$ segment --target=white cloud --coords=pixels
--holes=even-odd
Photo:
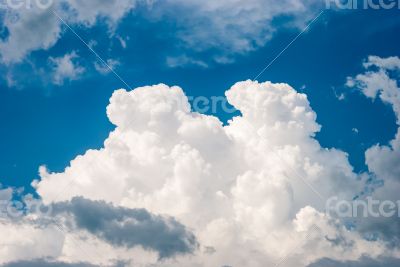
[[[172,57],[167,57],[166,60],[167,65],[172,68],[183,67],[187,66],[188,65],[192,65],[201,67],[205,68],[208,67],[207,63],[203,62],[204,61],[194,59],[189,57],[185,55],[180,55],[182,56]]]
[[[128,13],[135,7],[137,0],[110,0],[106,1],[100,0],[93,0],[89,1],[81,0],[64,0],[64,2],[68,3],[71,8],[75,11],[76,17],[74,18],[75,22],[85,24],[89,26],[95,24],[97,19],[100,18],[106,19],[111,26],[113,26]]]
[[[74,159],[63,173],[51,173],[43,167],[39,170],[41,179],[33,184],[44,203],[56,202],[56,217],[70,231],[56,234],[51,222],[30,215],[16,225],[13,221],[1,220],[0,234],[21,229],[18,234],[7,236],[1,243],[0,255],[1,263],[26,260],[35,262],[41,258],[49,258],[53,261],[68,264],[86,263],[103,266],[112,266],[116,259],[127,262],[125,266],[159,267],[174,266],[242,266],[257,267],[274,265],[285,256],[290,256],[279,265],[285,267],[306,266],[325,258],[340,262],[354,262],[366,256],[374,260],[384,258],[400,258],[395,234],[374,240],[364,238],[364,234],[375,230],[386,231],[380,228],[382,221],[364,220],[355,230],[346,228],[343,222],[324,213],[324,198],[338,195],[340,199],[351,200],[363,190],[365,174],[359,176],[354,173],[345,153],[336,149],[325,149],[313,138],[320,127],[305,95],[297,92],[287,84],[262,83],[246,81],[236,84],[226,92],[227,100],[243,114],[235,117],[225,126],[215,117],[191,112],[187,98],[180,87],[169,87],[163,84],[138,88],[129,92],[122,89],[114,92],[107,110],[107,115],[116,128],[105,141],[102,149],[90,150]],[[166,245],[150,239],[147,231],[142,232],[140,242],[133,234],[141,224],[130,222],[140,214],[138,207],[162,216],[150,216],[156,220],[172,216],[177,232],[165,232],[154,230],[154,236],[189,233],[178,229],[189,229],[195,236],[200,246],[191,254],[181,254],[159,261],[159,253]],[[75,208],[77,199],[96,207],[89,209]],[[381,158],[398,157],[394,154],[383,155],[379,154]],[[154,229],[165,229],[161,220]],[[160,238],[164,243],[171,239]],[[58,213],[61,206],[65,210]]]
[[[400,58],[398,57],[393,57],[383,58],[376,56],[369,56],[367,61],[364,63],[364,67],[367,68],[373,67],[373,66],[387,70],[393,70],[400,69]]]
[[[78,79],[80,75],[84,73],[85,69],[82,67],[75,61],[79,58],[75,51],[72,52],[64,55],[65,56],[54,58],[50,56],[50,61],[52,66],[53,72],[53,80],[55,84],[62,85],[65,80],[74,80]]]
[[[96,61],[94,64],[95,69],[100,73],[104,75],[110,73],[111,71],[115,71],[115,68],[120,65],[120,62],[117,60],[113,59],[109,59],[105,61],[106,63],[106,64],[100,61]]]
[[[397,118],[397,124],[400,125],[400,89],[397,81],[399,77],[397,70],[400,70],[400,58],[397,57],[383,58],[372,56],[364,64],[366,72],[358,75],[354,78],[348,78],[348,85],[359,88],[364,95],[372,99],[380,98],[385,103],[391,106]],[[400,182],[400,129],[392,141],[391,141],[389,146],[383,146],[377,145],[372,147],[366,151],[366,162],[372,172],[382,179],[385,179],[387,183],[396,182]],[[400,183],[398,187],[393,188],[400,188]],[[378,69],[370,69],[374,67]]]
[[[148,1],[126,0],[122,1],[114,0],[110,1],[94,0],[89,1],[79,0],[63,0],[55,1],[51,8],[42,9],[35,5],[30,8],[8,9],[3,23],[10,33],[7,39],[0,42],[0,51],[2,62],[9,64],[21,61],[33,51],[40,50],[45,50],[53,46],[62,36],[63,23],[52,11],[56,11],[64,21],[73,27],[77,25],[88,27],[94,26],[99,19],[106,21],[112,34],[122,19],[139,4],[149,7],[142,15],[148,17],[172,20],[177,25],[179,29],[176,35],[182,45],[191,50],[200,51],[211,49],[219,51],[214,58],[217,62],[231,62],[230,57],[237,53],[245,53],[265,44],[277,29],[273,24],[273,20],[282,16],[294,17],[286,24],[292,27],[301,27],[318,13],[318,9],[321,5],[320,1],[314,0],[299,1],[295,0],[287,0],[278,2],[270,0],[258,0],[242,1],[234,0],[212,1],[186,1],[178,0],[156,1]],[[121,45],[125,48],[127,43],[120,37]]]
[[[136,1],[134,0],[119,1],[115,0],[109,1],[93,0],[89,1],[75,0],[64,0],[60,1],[54,1],[53,5],[49,8],[44,9],[33,3],[30,8],[7,9],[6,15],[3,21],[4,26],[8,29],[9,35],[7,39],[0,42],[0,51],[2,62],[8,64],[13,63],[17,63],[24,59],[30,52],[38,50],[46,50],[54,45],[61,38],[63,23],[58,17],[59,16],[70,25],[74,25],[78,24],[90,27],[94,25],[97,18],[102,18],[107,21],[111,29],[117,25],[120,19],[124,17],[135,5]]]
[[[359,88],[363,94],[369,98],[374,99],[378,97],[384,102],[392,106],[398,118],[400,118],[400,93],[396,78],[391,78],[391,71],[395,71],[400,69],[400,58],[396,57],[387,58],[383,59],[375,56],[371,56],[368,61],[363,64],[367,72],[357,75],[355,78],[349,77],[347,81],[347,86]],[[377,70],[369,69],[376,66]]]
[[[253,50],[265,44],[278,29],[273,23],[274,19],[284,16],[291,17],[285,26],[294,27],[304,27],[307,22],[312,19],[324,8],[324,4],[320,1],[308,0],[286,0],[277,2],[272,0],[250,0],[246,1],[234,0],[225,0],[219,1],[207,0],[203,1],[189,0],[170,0],[163,4],[156,3],[153,8],[155,14],[159,14],[160,17],[170,19],[176,21],[181,27],[177,34],[185,46],[196,51],[200,51],[210,49],[217,49],[223,56],[217,54],[215,60],[224,58],[229,61],[229,58],[236,53],[245,53]],[[177,14],[176,10],[182,11]]]
[[[337,260],[356,260],[365,254],[373,258],[381,256],[398,256],[398,250],[387,247],[385,241],[366,241],[359,232],[347,230],[339,221],[323,213],[324,203],[307,184],[317,189],[324,199],[337,194],[344,199],[351,199],[363,189],[364,184],[353,171],[345,153],[339,150],[322,148],[314,138],[315,133],[320,129],[306,96],[298,93],[286,84],[261,83],[246,81],[235,84],[226,94],[230,103],[244,115],[236,117],[225,127],[216,117],[192,113],[186,97],[180,88],[161,85],[138,88],[132,91],[119,90],[114,93],[107,109],[108,119],[117,126],[100,150],[91,150],[71,161],[71,165],[62,173],[53,173],[41,168],[41,181],[34,183],[38,193],[45,202],[70,200],[78,195],[93,200],[105,200],[129,208],[144,208],[156,214],[166,214],[175,218],[194,232],[201,246],[192,256],[180,256],[173,260],[157,262],[157,258],[141,251],[129,251],[130,257],[136,258],[141,254],[145,265],[173,266],[262,266],[275,264],[286,253],[292,252],[291,257],[282,266],[306,266],[321,258],[327,257]],[[95,264],[108,264],[120,254],[125,260],[127,253],[91,238],[87,246],[90,251],[107,249],[113,251],[96,260]],[[89,258],[78,258],[69,245],[64,245],[61,261],[83,260],[92,263]]]
[[[8,10],[7,14],[3,22],[5,27],[7,27],[9,34],[8,38],[4,41],[0,41],[0,52],[2,63],[12,63],[21,61],[29,52],[42,49],[46,50],[54,45],[61,36],[61,26],[57,17],[48,9],[41,9],[34,5],[31,9],[22,8],[17,10]]]
[[[10,188],[1,189],[2,188],[0,183],[0,201],[1,200],[10,200],[12,198],[13,190]]]
[[[0,219],[0,232],[2,236],[0,243],[0,263],[24,260],[31,260],[36,258],[55,257],[59,256],[64,244],[64,236],[56,227],[52,226],[41,228],[28,222],[22,223]]]
[[[128,36],[124,38],[121,36],[117,35],[116,37],[118,41],[119,41],[122,48],[125,49],[127,48],[127,40],[128,42],[130,38],[128,37],[130,36]]]

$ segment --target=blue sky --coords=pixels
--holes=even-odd
[[[204,267],[273,266],[289,267],[334,266],[397,266],[400,256],[400,201],[397,196],[400,189],[400,7],[373,9],[371,2],[368,8],[342,9],[338,6],[325,10],[327,1],[311,0],[69,0],[49,1],[49,7],[38,0],[0,0],[0,242],[0,267],[23,266],[177,267],[190,266]],[[213,101],[204,112],[198,113],[198,100]],[[362,0],[339,0],[362,4]]]
[[[338,12],[328,11],[265,72],[259,77],[259,81],[287,82],[298,90],[307,94],[313,108],[319,116],[317,120],[322,126],[322,131],[316,136],[324,147],[337,147],[349,153],[350,160],[357,171],[365,170],[364,155],[366,148],[378,143],[386,145],[396,132],[395,117],[391,108],[379,100],[371,101],[356,91],[343,87],[347,76],[361,72],[361,62],[369,55],[387,56],[400,55],[399,41],[400,21],[397,10],[358,10]],[[90,148],[100,148],[113,127],[106,117],[105,108],[113,91],[126,86],[111,73],[104,75],[99,73],[90,65],[97,60],[88,48],[69,30],[65,28],[62,37],[55,46],[46,51],[35,51],[29,57],[29,61],[34,62],[35,68],[46,67],[49,57],[58,57],[73,50],[78,53],[80,64],[89,67],[79,80],[69,81],[62,85],[55,85],[26,62],[10,67],[4,66],[0,94],[0,116],[2,128],[0,135],[2,155],[0,162],[1,184],[29,188],[30,182],[38,177],[38,167],[45,164],[51,171],[61,171],[68,165],[70,160]],[[201,61],[210,62],[208,67],[185,65],[173,68],[166,65],[166,57],[176,55],[181,51],[174,36],[175,26],[171,23],[147,21],[136,14],[129,14],[120,23],[113,36],[107,35],[107,24],[101,23],[90,29],[79,27],[75,30],[86,40],[97,40],[96,50],[103,58],[117,58],[120,62],[115,71],[133,88],[144,85],[162,83],[181,86],[189,96],[223,96],[225,91],[237,81],[253,78],[299,33],[296,29],[286,28],[280,29],[268,43],[254,51],[233,56],[232,63],[220,64],[210,61],[212,52],[194,52],[187,49],[188,55],[192,54]],[[4,76],[10,68],[19,81],[13,86],[8,86]],[[233,115],[219,111],[217,116],[225,121]],[[125,50],[121,45],[118,36],[128,38]],[[343,92],[345,100],[337,99]],[[351,129],[359,129],[357,133]]]

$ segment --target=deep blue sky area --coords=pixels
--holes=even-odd
[[[35,67],[26,63],[0,68],[2,79],[0,86],[0,183],[8,186],[25,187],[29,191],[29,183],[38,177],[38,167],[45,164],[51,171],[62,171],[73,158],[91,148],[100,148],[113,127],[106,117],[106,107],[113,91],[126,86],[112,74],[102,75],[95,71],[91,64],[96,58],[70,31],[64,29],[63,37],[55,46],[46,51],[33,52],[30,56],[30,61],[35,63]],[[312,107],[318,116],[317,121],[323,127],[317,138],[324,147],[341,149],[349,154],[350,161],[357,171],[365,171],[364,153],[367,148],[377,143],[386,144],[394,137],[397,127],[392,109],[379,100],[373,101],[353,90],[344,87],[347,76],[355,75],[362,72],[362,61],[370,55],[376,55],[381,57],[400,56],[400,10],[360,10],[344,12],[327,12],[257,79],[261,81],[284,82],[307,94]],[[220,96],[236,82],[253,78],[298,34],[298,30],[288,29],[278,31],[266,45],[252,52],[236,55],[233,62],[228,64],[210,63],[207,68],[192,65],[175,68],[167,67],[165,57],[169,55],[177,55],[181,49],[168,33],[174,31],[175,24],[146,20],[132,13],[125,18],[116,31],[120,36],[129,36],[126,49],[122,48],[120,42],[109,35],[105,24],[99,24],[92,28],[77,27],[76,31],[87,41],[96,40],[96,52],[105,58],[117,58],[121,63],[115,70],[132,87],[162,83],[181,86],[188,96]],[[46,72],[47,56],[58,57],[73,50],[79,55],[79,62],[88,69],[79,80],[67,82],[61,86],[52,85],[50,81],[42,77],[41,73]],[[11,69],[21,85],[9,87],[4,78]],[[210,54],[197,52],[196,57],[208,62]],[[225,122],[233,115],[220,112],[216,115]],[[337,99],[340,94],[344,94],[344,100]]]

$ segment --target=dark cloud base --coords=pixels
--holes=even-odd
[[[76,230],[84,230],[90,233],[114,246],[132,248],[137,246],[141,246],[145,249],[158,252],[160,259],[172,257],[179,254],[185,254],[192,253],[198,246],[195,236],[183,225],[171,217],[167,217],[153,214],[144,209],[129,209],[121,207],[116,207],[103,201],[92,201],[81,197],[77,197],[68,202],[57,203],[53,205],[53,215],[66,217],[72,220],[72,227]]]
[[[325,258],[325,259],[318,260],[317,262],[313,263],[307,267],[399,267],[400,265],[400,259],[392,258],[380,258],[376,260],[366,257],[364,257],[357,261],[349,261],[343,262],[337,261],[330,259]]]

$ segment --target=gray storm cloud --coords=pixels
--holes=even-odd
[[[160,258],[165,258],[172,257],[177,254],[184,254],[193,252],[197,246],[197,242],[195,236],[183,225],[171,217],[164,217],[152,214],[144,209],[131,209],[114,206],[103,201],[92,201],[81,197],[77,197],[67,202],[58,203],[53,205],[53,211],[55,216],[62,215],[72,218],[73,227],[77,229],[85,230],[103,240],[114,246],[121,246],[129,248],[140,246],[145,249],[157,251]]]

